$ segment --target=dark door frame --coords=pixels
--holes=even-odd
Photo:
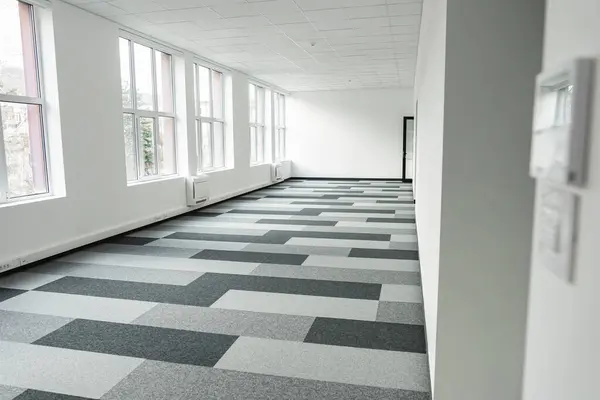
[[[406,157],[407,153],[406,149],[407,135],[407,124],[409,120],[413,120],[413,130],[414,128],[414,119],[416,119],[412,116],[407,116],[403,117],[403,144],[402,167],[402,180],[406,182],[412,182],[412,178],[408,179],[406,177]],[[414,140],[414,131],[413,133],[413,142]],[[414,158],[414,153],[413,156]]]

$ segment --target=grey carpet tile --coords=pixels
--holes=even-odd
[[[87,398],[139,400],[167,399],[180,400],[214,399],[233,400],[293,399],[316,400],[430,400],[421,290],[411,185],[392,180],[346,179],[336,180],[290,179],[281,184],[263,189],[112,238],[72,254],[0,280],[0,347],[13,352],[12,364],[27,356],[30,370],[4,370],[2,374],[19,378],[10,382],[0,380],[0,398],[69,400]],[[43,375],[36,367],[45,364]]]
[[[425,320],[424,313],[422,304],[418,303],[388,302],[380,300],[377,314],[376,321],[406,324],[425,325]]]
[[[236,340],[237,336],[208,333],[156,327],[77,319],[40,339],[33,343],[39,345],[140,358],[186,364],[206,366],[214,366],[222,356]]]
[[[297,265],[301,265],[309,255],[296,254],[274,253],[251,252],[245,251],[210,250],[203,250],[191,257],[195,259],[220,260],[259,263],[284,264]]]
[[[189,258],[197,252],[193,249],[190,249],[171,247],[147,246],[139,245],[117,244],[111,243],[103,243],[89,248],[88,251],[108,253],[142,255],[175,258]],[[152,242],[158,241],[160,239],[153,239]]]
[[[349,257],[368,258],[391,259],[416,260],[419,259],[417,251],[409,250],[389,250],[371,249],[353,248],[350,253]]]
[[[424,326],[394,323],[363,321],[317,317],[304,341],[308,343],[316,343],[320,344],[395,351],[422,353],[426,352]]]
[[[335,226],[337,222],[336,221],[332,221],[298,220],[293,220],[285,219],[287,220],[267,219],[262,219],[256,222],[258,224],[274,224],[297,225],[302,225],[325,226]]]
[[[187,330],[239,336],[245,336],[294,341],[303,341],[314,320],[314,317],[279,314],[273,314],[235,310],[165,304],[159,304],[132,322],[136,324]]]
[[[162,400],[166,399],[187,400],[339,400],[430,400],[429,394],[423,392],[344,384],[332,382],[267,375],[153,361],[146,361],[102,398],[104,400]]]
[[[16,400],[84,400],[91,399],[86,397],[74,396],[58,393],[47,392],[43,391],[28,389],[13,399]]]
[[[27,291],[24,290],[12,289],[10,289],[4,288],[0,288],[0,302],[11,298],[19,295]]]
[[[419,272],[393,271],[383,271],[365,270],[342,268],[334,268],[303,266],[299,268],[295,266],[266,264],[262,264],[252,271],[251,275],[298,278],[299,279],[307,279],[326,280],[344,282],[360,282],[365,283],[388,284],[421,285],[421,280]]]
[[[0,340],[19,342],[26,343],[31,343],[72,321],[72,319],[68,318],[37,314],[0,310]]]
[[[23,393],[26,389],[16,387],[8,386],[7,386],[0,384],[0,400],[12,400],[16,398],[19,394]]]

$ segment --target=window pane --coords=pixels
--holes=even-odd
[[[280,97],[278,93],[275,93],[274,98],[274,103],[273,107],[274,115],[274,122],[275,126],[278,126],[279,124],[279,101]]]
[[[154,110],[153,93],[152,62],[152,50],[148,47],[135,43],[134,44],[134,57],[136,94],[137,108],[144,110]]]
[[[137,164],[136,145],[134,125],[134,119],[133,114],[123,114],[123,127],[125,147],[127,181],[137,180]]]
[[[159,51],[155,51],[157,87],[158,111],[165,112],[173,112],[173,97],[172,90],[173,86],[171,56]]]
[[[265,89],[263,88],[257,88],[257,106],[256,110],[257,114],[257,123],[262,124],[264,124],[265,116]]]
[[[213,113],[214,118],[219,118],[219,119],[223,118],[223,77],[222,73],[216,71],[212,71],[213,108],[214,108]]]
[[[285,126],[285,117],[286,119],[285,110],[285,97],[282,95],[280,95],[279,108],[279,125],[281,126]]]
[[[285,129],[280,129],[278,130],[279,142],[279,153],[280,159],[285,159],[286,153],[285,155],[286,149],[285,147],[286,145]]]
[[[203,169],[208,169],[212,168],[213,163],[212,158],[212,151],[211,128],[211,123],[205,122],[201,122],[201,153],[202,165]]]
[[[280,158],[280,146],[279,142],[280,138],[279,135],[279,131],[278,129],[275,133],[274,138],[274,144],[275,156],[275,160],[279,160]]]
[[[142,159],[140,160],[142,173],[142,176],[146,176],[157,175],[157,168],[154,137],[154,118],[140,117],[139,119],[140,143]]]
[[[158,121],[159,123],[159,144],[158,142],[159,155],[160,171],[161,175],[169,175],[177,173],[176,162],[176,156],[175,123],[174,118],[163,117],[159,117]]]
[[[261,164],[264,160],[264,130],[262,127],[258,127],[257,130],[257,162]]]
[[[249,84],[249,100],[250,122],[255,124],[256,120],[256,86],[252,84]]]
[[[224,144],[224,134],[223,123],[215,122],[213,125],[214,130],[213,134],[214,146],[213,145],[214,151],[214,168],[221,168],[225,166],[224,149],[225,148]]]
[[[37,70],[35,52],[35,44],[32,17],[32,6],[13,0],[0,0],[0,93],[5,94],[38,97]]]
[[[131,82],[130,59],[130,43],[127,39],[119,38],[120,60],[121,76],[122,98],[122,103],[124,108],[132,108],[131,89]]]
[[[250,159],[251,163],[256,163],[257,161],[256,148],[256,127],[250,127]]]
[[[8,175],[8,197],[11,198],[44,193],[48,193],[47,175],[41,114],[41,107],[37,105],[32,105],[2,102],[0,106],[2,121],[2,128]]]
[[[209,117],[211,116],[210,87],[210,70],[207,68],[198,65],[199,85],[199,98],[200,116]]]

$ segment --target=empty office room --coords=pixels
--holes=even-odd
[[[592,0],[85,0],[0,0],[0,349],[0,399],[229,400],[563,400],[600,398],[596,377],[600,333],[597,259],[600,135],[597,113],[598,4]]]

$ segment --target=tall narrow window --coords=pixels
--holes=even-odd
[[[34,7],[27,3],[15,0],[0,0],[0,202],[41,194],[49,193],[49,185],[45,130],[43,122],[43,112],[44,102],[42,98],[38,54],[36,47],[36,33],[34,21]]]
[[[249,84],[249,100],[250,122],[250,158],[251,164],[260,164],[264,162],[265,146],[265,90],[264,88],[254,84]]]
[[[128,39],[119,38],[123,116],[123,127],[125,146],[127,180],[132,181],[152,179],[177,173],[173,78],[172,59],[171,55],[151,47],[134,42]]]
[[[225,167],[225,145],[224,112],[224,80],[222,72],[197,64],[195,65],[196,129],[197,133],[198,159],[199,159],[198,170],[207,171],[223,168]]]
[[[280,160],[285,159],[286,155],[286,120],[285,95],[275,92],[274,95],[274,134],[275,156],[276,160]]]

